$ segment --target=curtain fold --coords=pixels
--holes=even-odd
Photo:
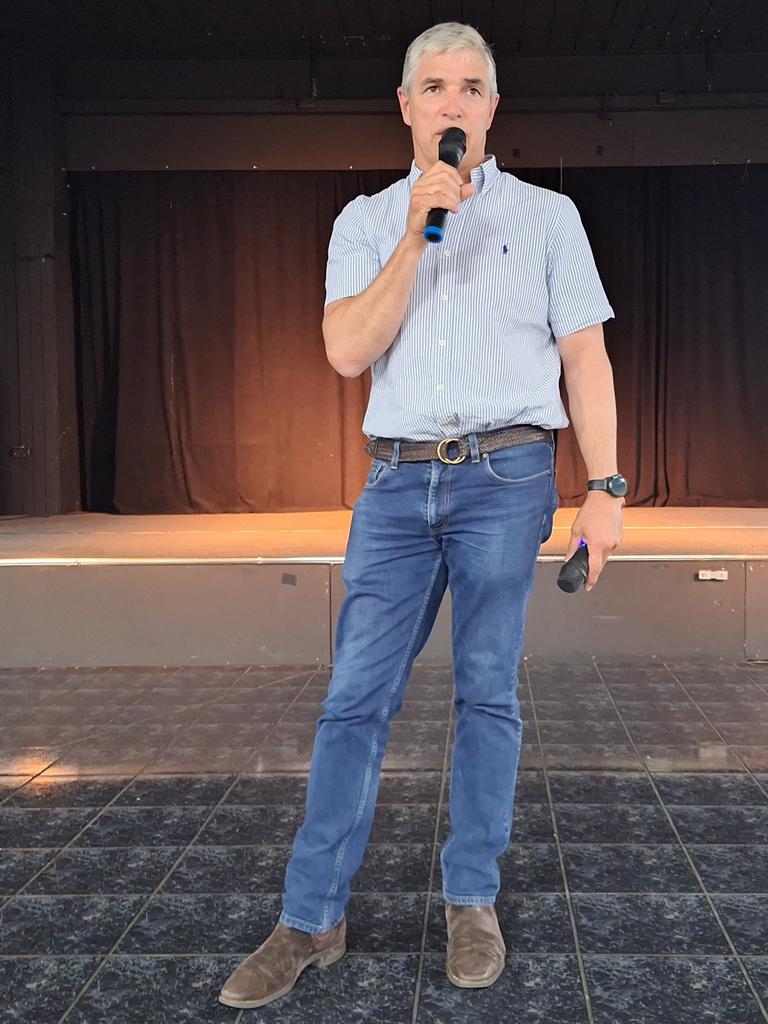
[[[367,464],[361,428],[370,376],[345,381],[327,364],[321,330],[327,248],[334,217],[356,194],[377,192],[406,172],[78,172],[70,175],[72,242],[82,509],[132,514],[322,510],[351,507],[362,488]],[[768,241],[768,165],[661,168],[566,169],[562,187],[579,208],[615,318],[604,327],[614,373],[619,421],[619,467],[630,479],[630,505],[768,506],[768,482],[763,471],[763,412],[768,396]],[[563,506],[582,502],[587,480],[572,427],[558,435],[558,485]],[[559,191],[558,169],[515,170],[520,179]]]

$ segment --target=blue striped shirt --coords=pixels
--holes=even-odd
[[[462,203],[458,214],[447,213],[443,243],[429,244],[422,254],[402,324],[390,347],[372,364],[372,388],[362,428],[366,436],[431,440],[520,423],[560,429],[569,423],[559,392],[561,362],[555,339],[613,317],[578,210],[569,196],[526,183],[499,168],[493,154],[470,172],[476,192]],[[422,173],[413,161],[409,175],[372,196],[360,195],[345,206],[333,225],[326,275],[326,304],[361,292],[373,282],[405,233],[411,186]]]

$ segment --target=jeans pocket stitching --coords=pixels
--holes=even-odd
[[[487,474],[491,480],[504,484],[521,484],[544,478],[545,477],[551,475],[552,471],[551,467],[547,467],[545,470],[535,474],[520,478],[505,478],[498,475],[492,467],[488,455],[483,455],[483,461],[485,468]]]

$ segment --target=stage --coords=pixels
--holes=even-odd
[[[0,623],[0,639],[5,666],[64,666],[197,664],[326,665],[332,661],[334,623],[344,591],[341,572],[351,513],[346,510],[275,514],[117,516],[98,514],[0,518],[0,596],[5,610]],[[768,660],[768,508],[632,508],[625,509],[625,538],[591,594],[563,595],[554,584],[577,508],[558,509],[551,538],[541,548],[535,589],[529,607],[525,657],[553,660],[626,659]],[[450,594],[446,596],[433,633],[419,660],[426,663],[450,663]]]

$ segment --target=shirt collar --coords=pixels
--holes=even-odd
[[[493,186],[501,172],[497,165],[495,155],[491,154],[486,156],[484,162],[471,170],[470,175],[471,183],[475,185],[476,193],[482,194],[488,191]],[[408,177],[409,185],[413,185],[423,172],[418,167],[413,159]]]

